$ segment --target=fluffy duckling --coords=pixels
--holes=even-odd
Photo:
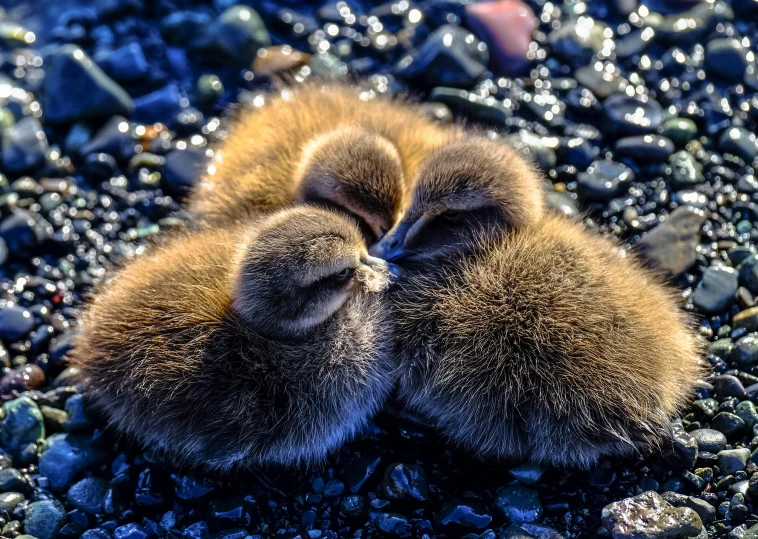
[[[305,206],[278,212],[251,225],[216,227],[175,238],[128,264],[97,292],[86,313],[71,361],[82,370],[89,398],[117,429],[145,444],[163,449],[181,463],[220,469],[264,463],[290,464],[317,461],[346,440],[377,410],[394,384],[391,345],[382,294],[391,277],[388,263],[368,256],[360,233],[349,221],[333,212]]]
[[[502,141],[472,133],[432,151],[416,177],[411,200],[400,222],[378,243],[371,247],[372,255],[389,260],[403,259],[404,263],[423,262],[465,252],[479,240],[496,241],[509,231],[536,223],[545,215],[545,195],[540,177],[529,163],[513,148]]]
[[[630,454],[662,442],[670,419],[686,400],[702,372],[700,343],[677,305],[676,295],[628,254],[623,256],[613,242],[590,233],[582,225],[561,216],[546,215],[536,221],[528,205],[496,209],[509,196],[493,201],[481,183],[502,181],[502,176],[461,175],[461,156],[440,149],[418,176],[410,211],[371,252],[406,265],[409,270],[392,296],[396,317],[396,346],[400,364],[398,390],[400,399],[458,443],[483,456],[523,459],[563,466],[588,467],[602,455]],[[521,221],[529,224],[502,233],[482,216],[482,208],[489,208],[487,215],[532,215]],[[509,168],[515,176],[528,173],[528,169],[514,162]],[[455,221],[444,215],[451,210],[457,212]]]
[[[434,123],[409,104],[380,97],[367,99],[352,88],[338,86],[324,87],[308,85],[266,96],[263,107],[243,109],[228,137],[219,147],[219,159],[189,198],[189,209],[206,218],[228,220],[269,209],[277,209],[294,201],[313,202],[346,211],[356,219],[364,232],[370,231],[374,241],[393,225],[406,201],[408,190],[408,178],[412,178],[420,162],[431,150],[461,133],[458,127],[443,127]]]

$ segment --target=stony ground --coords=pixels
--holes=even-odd
[[[96,539],[293,537],[428,537],[507,538],[609,535],[620,537],[758,537],[758,411],[758,312],[753,295],[758,294],[756,140],[758,77],[755,63],[758,1],[636,0],[543,2],[514,0],[466,6],[466,0],[320,3],[256,0],[237,6],[230,0],[1,0],[6,12],[0,19],[0,345],[2,414],[0,435],[0,537]],[[226,130],[225,112],[236,102],[259,104],[278,75],[296,83],[314,77],[360,81],[368,93],[411,92],[430,102],[424,108],[441,121],[462,119],[497,130],[529,154],[546,173],[554,206],[612,233],[670,273],[711,344],[708,359],[715,372],[674,426],[675,442],[663,455],[608,461],[587,472],[555,470],[528,464],[481,462],[448,446],[435,434],[384,414],[357,440],[334,455],[323,468],[302,470],[265,469],[223,478],[167,467],[156,454],[126,445],[85,412],[65,360],[84,295],[116,261],[138,254],[148,238],[182,220],[181,197]]]

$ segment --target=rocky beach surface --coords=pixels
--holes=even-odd
[[[212,0],[2,0],[0,16],[0,485],[0,537],[31,539],[263,538],[462,537],[469,539],[575,538],[587,536],[745,539],[758,537],[758,238],[758,142],[758,3],[754,0],[587,0],[469,3],[465,0],[296,2]],[[663,271],[679,289],[705,340],[713,373],[673,425],[674,442],[657,454],[602,462],[592,471],[555,470],[528,463],[484,462],[445,443],[437,434],[385,413],[322,466],[292,470],[271,467],[222,477],[170,467],[160,454],[128,445],[88,412],[66,362],[82,301],[115,263],[140,254],[151,237],[186,220],[181,199],[200,172],[213,163],[213,144],[225,136],[236,103],[260,107],[278,79],[297,84],[314,78],[359,83],[365,95],[412,93],[437,122],[463,121],[492,129],[524,151],[543,170],[553,207],[621,240]]]

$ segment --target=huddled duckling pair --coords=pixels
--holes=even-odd
[[[698,343],[672,293],[628,255],[622,257],[614,244],[585,230],[580,224],[546,212],[539,177],[514,149],[482,135],[432,124],[410,105],[378,99],[364,101],[345,88],[323,90],[312,87],[289,92],[243,117],[222,147],[222,159],[190,200],[190,209],[206,219],[208,227],[173,238],[127,265],[94,295],[71,358],[86,376],[89,396],[118,429],[194,464],[223,469],[266,462],[291,463],[319,460],[351,436],[395,390],[398,400],[464,446],[484,456],[522,458],[560,465],[588,466],[604,454],[626,454],[657,443],[701,372]],[[294,202],[311,203],[268,213]]]

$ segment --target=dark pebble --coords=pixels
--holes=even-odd
[[[711,423],[711,427],[721,432],[726,436],[728,440],[734,440],[739,438],[744,432],[746,428],[745,422],[738,416],[734,414],[726,412],[721,412],[715,416]]]
[[[17,173],[29,171],[42,164],[45,159],[45,153],[48,149],[47,139],[39,121],[33,117],[25,117],[13,126],[4,130],[2,137],[2,164],[7,170]]]
[[[20,339],[27,335],[35,326],[34,318],[28,310],[15,305],[7,305],[4,307],[0,308],[0,337],[8,341],[15,341]]]
[[[619,193],[624,185],[626,185],[634,179],[634,175],[631,169],[621,163],[609,160],[593,162],[588,169],[577,176],[578,183],[577,192],[580,197],[591,200],[608,201]]]
[[[22,254],[28,250],[41,246],[50,236],[49,228],[31,213],[22,210],[18,210],[0,222],[0,236],[7,245],[7,247],[12,254]]]
[[[517,486],[512,487],[506,487],[498,490],[495,500],[495,508],[501,514],[510,522],[514,524],[539,522],[542,517],[543,508],[537,492],[531,489]]]
[[[99,458],[99,453],[95,448],[90,440],[83,437],[70,434],[54,434],[47,438],[42,446],[39,462],[39,470],[41,475],[47,477],[51,490],[60,491],[66,489],[82,471],[94,464]]]
[[[673,276],[681,275],[693,266],[696,260],[696,249],[699,242],[700,230],[705,220],[704,214],[700,211],[685,207],[680,207],[673,211],[669,218],[657,226],[640,240],[637,245],[643,256],[650,265],[667,274]]]
[[[24,526],[25,532],[39,539],[55,539],[66,521],[67,517],[64,507],[56,500],[35,501],[27,506],[25,514]]]
[[[463,500],[452,499],[445,502],[437,513],[436,517],[439,524],[445,527],[450,527],[460,529],[482,529],[488,526],[492,522],[492,518],[486,511],[482,504],[476,500],[471,499]]]
[[[663,112],[661,106],[657,101],[650,99],[646,102],[623,94],[616,94],[607,98],[604,104],[604,112],[606,124],[609,130],[620,135],[639,135],[654,132],[662,122]]]
[[[744,470],[751,455],[749,449],[741,448],[742,449],[722,450],[717,454],[719,467],[724,475],[733,475],[739,471]]]
[[[730,375],[720,375],[714,378],[713,383],[715,390],[716,399],[722,400],[727,397],[734,397],[738,399],[745,399],[745,390],[743,384],[737,377]]]
[[[28,486],[28,484],[23,475],[15,468],[7,468],[0,471],[0,490],[5,492],[10,491],[25,491]]]
[[[615,157],[625,157],[640,160],[644,162],[665,162],[674,151],[674,145],[672,141],[662,136],[648,134],[628,137],[623,138],[618,140],[615,145]]]
[[[712,314],[723,312],[733,304],[738,286],[738,273],[734,268],[726,267],[709,267],[703,272],[703,276],[693,295],[693,302],[700,312]]]
[[[192,187],[200,174],[204,172],[204,168],[209,162],[204,150],[190,147],[184,150],[173,150],[165,155],[164,177],[168,185],[172,191],[181,193]]]
[[[103,479],[91,477],[81,480],[69,488],[67,498],[70,504],[88,514],[95,515],[102,513],[105,499],[108,488],[108,482]]]
[[[720,451],[726,446],[727,440],[723,433],[717,430],[711,429],[698,429],[689,433],[696,440],[700,451],[703,451],[717,454]]]

